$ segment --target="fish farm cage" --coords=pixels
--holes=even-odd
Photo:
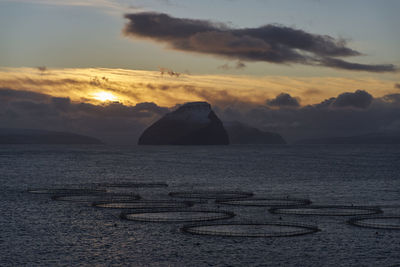
[[[382,210],[376,207],[360,206],[352,206],[330,205],[313,205],[315,206],[295,207],[277,207],[269,209],[270,212],[274,214],[279,214],[302,215],[308,215],[329,216],[349,216],[366,215],[370,215],[382,213]]]
[[[96,185],[101,188],[108,187],[130,188],[163,188],[168,187],[168,184],[163,182],[153,182],[155,183],[147,182],[134,182],[114,183],[110,183],[104,182],[106,183],[97,183]]]
[[[232,218],[236,215],[233,212],[221,210],[201,209],[148,209],[150,210],[122,212],[119,218],[131,221],[146,222],[169,223],[194,222],[209,221],[228,219]]]
[[[356,217],[349,220],[348,219],[348,223],[355,226],[368,228],[381,229],[396,230],[400,230],[400,216],[395,216],[391,215],[385,216],[380,215],[382,216]]]
[[[237,199],[248,198],[253,196],[253,192],[233,191],[183,191],[181,192],[171,192],[170,191],[169,196],[176,198],[182,198],[207,199]]]
[[[191,234],[228,237],[261,237],[265,238],[280,237],[286,237],[302,235],[314,233],[320,231],[318,227],[316,226],[293,222],[263,222],[235,223],[230,223],[194,224],[184,225],[181,229],[182,232]]]
[[[194,203],[190,201],[185,201],[163,200],[151,200],[125,201],[103,201],[93,202],[92,206],[100,208],[119,209],[152,209],[175,208],[185,208],[190,207],[194,205]]]
[[[311,204],[311,201],[307,199],[293,198],[278,198],[272,197],[270,198],[259,198],[237,199],[219,199],[215,201],[218,204],[228,205],[241,206],[248,206],[269,207],[293,206],[302,206]]]
[[[57,201],[62,201],[82,203],[92,204],[94,202],[98,202],[105,201],[109,202],[124,201],[136,201],[141,199],[140,195],[136,194],[128,194],[108,193],[94,193],[90,194],[62,194],[54,195],[50,198]]]
[[[27,192],[35,194],[41,194],[60,195],[74,195],[93,194],[106,193],[106,190],[104,189],[83,188],[82,188],[38,188],[34,189],[28,189]]]

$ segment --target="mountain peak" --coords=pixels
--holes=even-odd
[[[224,145],[229,144],[229,139],[222,123],[212,110],[210,104],[206,102],[190,102],[184,104],[174,111],[167,114],[145,130],[139,139],[138,143],[144,145]]]
[[[187,102],[174,111],[166,115],[166,119],[170,120],[185,121],[195,121],[199,123],[208,123],[210,120],[209,116],[211,111],[212,111],[211,106],[209,103],[205,102]]]
[[[185,103],[177,109],[194,109],[192,110],[201,109],[207,109],[211,110],[211,105],[207,102],[201,101],[197,101],[199,102],[187,102]]]

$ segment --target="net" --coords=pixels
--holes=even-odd
[[[183,208],[193,206],[194,203],[189,201],[182,201],[162,200],[142,200],[138,201],[102,201],[93,203],[93,206],[101,208],[120,209],[153,209],[174,208]]]
[[[111,187],[130,188],[153,188],[164,187],[168,187],[168,184],[163,182],[147,183],[137,182],[139,183],[133,182],[125,182],[123,183],[98,183],[97,185],[100,187]]]
[[[98,193],[94,194],[90,194],[64,195],[53,195],[52,198],[53,200],[62,201],[74,202],[81,203],[91,204],[94,202],[106,201],[110,202],[119,201],[130,201],[139,200],[140,196],[136,194],[122,194],[102,193]]]
[[[93,194],[104,193],[107,191],[103,189],[98,189],[78,188],[38,188],[36,189],[28,189],[27,192],[35,194],[47,194],[60,195],[58,194],[67,195],[88,194]]]
[[[231,199],[223,200],[216,200],[216,203],[226,205],[247,206],[262,206],[260,207],[269,206],[298,206],[307,205],[311,203],[311,201],[307,199],[287,198],[251,198],[247,199],[237,199],[229,200]]]
[[[356,226],[369,228],[382,229],[396,230],[400,230],[400,216],[377,216],[375,217],[359,217],[353,218],[348,221],[349,224]]]
[[[227,219],[234,217],[236,215],[233,213],[228,211],[214,210],[196,210],[188,209],[190,210],[178,209],[171,209],[167,210],[153,210],[141,211],[125,213],[121,213],[120,217],[127,220],[145,222],[190,222],[209,221]]]
[[[229,223],[186,225],[181,228],[182,231],[187,233],[201,235],[223,236],[228,237],[262,237],[266,238],[275,237],[285,237],[309,234],[319,231],[318,227],[300,223],[286,222],[265,222],[261,223]]]
[[[172,197],[181,198],[187,198],[206,199],[238,199],[247,198],[253,196],[253,193],[249,192],[235,191],[187,191],[185,192],[171,192],[168,194]]]
[[[377,214],[383,212],[378,208],[374,207],[356,206],[349,206],[329,205],[324,206],[317,206],[297,207],[275,208],[268,209],[270,212],[276,214],[282,214],[305,215],[309,215],[330,216],[349,216],[364,215],[368,215]]]

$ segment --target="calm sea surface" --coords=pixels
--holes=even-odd
[[[0,146],[0,266],[55,266],[88,265],[107,266],[114,265],[151,266],[400,266],[400,231],[360,228],[346,224],[347,217],[284,215],[275,215],[268,212],[268,207],[252,207],[222,206],[218,207],[237,213],[236,217],[220,222],[264,221],[279,220],[301,222],[316,225],[322,230],[314,234],[292,237],[268,238],[250,238],[186,235],[179,230],[183,224],[175,223],[167,224],[123,221],[118,218],[120,211],[112,209],[100,209],[76,203],[51,200],[49,196],[27,193],[26,188],[44,187],[101,182],[168,182],[169,188],[144,188],[132,190],[146,199],[168,199],[170,191],[201,190],[240,190],[253,192],[256,197],[285,196],[308,198],[315,204],[370,205],[381,205],[385,214],[400,215],[400,146],[289,146],[168,147],[50,146]],[[211,202],[199,205],[203,208],[218,208]]]

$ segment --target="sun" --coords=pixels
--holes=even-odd
[[[93,96],[94,99],[104,102],[109,101],[116,101],[118,100],[116,96],[109,92],[104,91],[100,91],[93,94]]]

